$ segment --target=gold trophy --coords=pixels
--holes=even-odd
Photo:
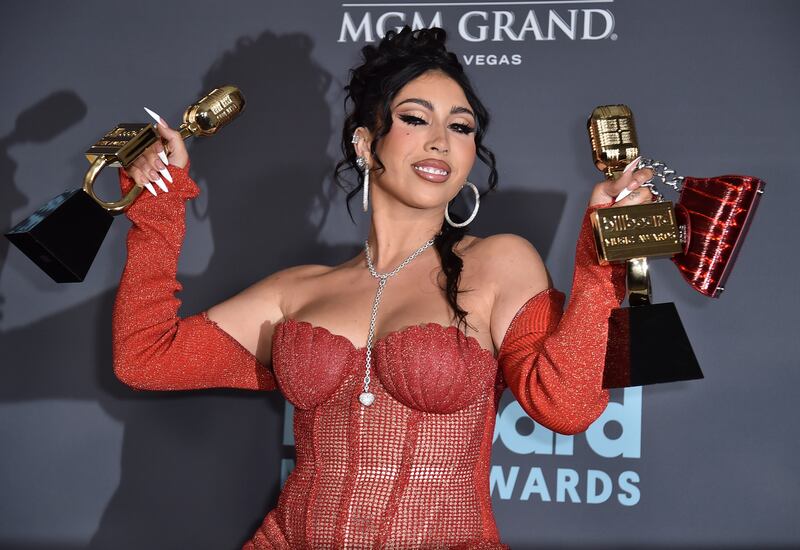
[[[160,139],[153,124],[120,123],[87,150],[85,154],[91,165],[84,178],[83,187],[66,191],[52,199],[4,235],[56,282],[79,282],[84,279],[106,235],[115,215],[122,213],[133,203],[142,191],[141,187],[135,186],[120,200],[112,202],[103,201],[94,192],[94,182],[101,171],[108,166],[127,168],[149,147]],[[244,108],[246,100],[238,88],[229,85],[215,89],[185,110],[179,131],[183,139],[193,136],[211,136],[234,119]]]
[[[607,388],[633,386],[702,378],[702,373],[674,303],[653,304],[648,258],[669,257],[682,253],[687,239],[686,225],[679,220],[672,202],[665,200],[649,181],[645,185],[650,187],[658,201],[647,204],[599,209],[591,214],[599,263],[626,262],[628,307],[614,309],[609,320],[609,332],[603,385]],[[607,105],[595,108],[588,122],[588,126],[595,165],[609,178],[618,179],[627,165],[639,156],[638,142],[632,113],[626,105]]]

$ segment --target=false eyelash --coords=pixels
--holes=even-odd
[[[426,124],[426,122],[421,118],[410,115],[399,115],[399,118],[404,122],[410,125],[416,126]]]
[[[399,118],[404,122],[408,124],[413,126],[417,126],[427,124],[423,119],[410,115],[399,115]],[[453,124],[450,126],[458,132],[464,134],[470,134],[474,132],[475,128],[466,124]]]
[[[471,126],[464,124],[454,124],[450,126],[453,126],[457,128],[459,133],[468,134],[475,132],[475,128]]]

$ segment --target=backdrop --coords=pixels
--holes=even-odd
[[[592,163],[584,122],[595,105],[623,102],[633,108],[644,154],[667,161],[684,175],[752,174],[768,181],[767,191],[722,299],[711,301],[688,287],[668,260],[654,262],[655,301],[676,303],[705,373],[705,380],[615,391],[607,411],[584,435],[559,437],[529,420],[507,392],[498,415],[490,483],[501,537],[513,547],[798,545],[798,360],[797,207],[800,191],[797,182],[800,4],[788,1],[615,1],[354,3],[178,0],[171,2],[7,2],[0,41],[3,108],[0,112],[0,217],[4,232],[64,189],[78,187],[88,165],[82,152],[117,122],[148,122],[142,106],[153,108],[176,126],[185,107],[216,85],[236,83],[249,99],[246,113],[217,137],[191,142],[192,172],[203,191],[187,210],[187,235],[180,263],[182,315],[196,314],[278,269],[300,263],[338,263],[355,254],[369,221],[359,213],[353,225],[330,175],[337,156],[344,84],[362,46],[402,23],[443,26],[494,119],[487,140],[498,156],[502,190],[483,201],[473,233],[516,232],[532,241],[545,259],[557,287],[569,291],[575,240],[592,185],[601,178]],[[281,481],[292,467],[291,412],[280,395],[234,391],[135,393],[113,377],[109,314],[125,258],[126,217],[116,221],[84,283],[56,285],[4,239],[0,241],[0,545],[9,548],[238,549],[276,501]],[[117,197],[117,182],[109,173],[98,186],[102,196]],[[477,167],[470,179],[485,189],[485,173]]]

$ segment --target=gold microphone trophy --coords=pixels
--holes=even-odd
[[[143,189],[136,185],[119,201],[107,202],[96,196],[93,183],[104,168],[116,166],[126,168],[148,148],[160,139],[152,124],[132,123],[120,123],[87,150],[85,154],[91,165],[84,178],[83,187],[69,190],[55,197],[4,235],[56,282],[78,282],[83,281],[113,221],[113,216],[124,212],[136,199]],[[234,119],[244,108],[246,100],[238,88],[229,85],[215,89],[185,110],[179,131],[183,139],[193,136],[211,136]]]
[[[658,200],[648,204],[598,209],[591,215],[599,263],[626,262],[627,297],[630,307],[613,309],[609,322],[609,332],[603,386],[607,388],[624,387],[702,378],[702,373],[674,303],[653,304],[648,259],[674,256],[683,252],[687,237],[687,227],[683,217],[678,218],[674,204],[665,200],[650,183],[646,183]],[[632,114],[626,105],[607,105],[595,108],[588,122],[588,126],[595,165],[609,178],[617,179],[627,165],[639,156],[638,142]]]

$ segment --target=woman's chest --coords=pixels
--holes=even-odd
[[[501,383],[496,360],[491,352],[483,348],[476,338],[464,335],[457,327],[430,323],[410,326],[387,334],[373,344],[370,369],[370,391],[386,392],[387,396],[410,408],[433,413],[453,413],[472,404]],[[365,382],[367,349],[357,347],[346,337],[305,321],[288,319],[275,327],[272,351],[272,365],[283,394],[296,408],[309,409],[321,405],[346,384],[352,387],[351,399],[356,402]]]
[[[415,325],[431,323],[448,326],[455,322],[453,308],[443,289],[445,281],[438,266],[430,268],[423,266],[415,270],[410,265],[408,270],[388,279],[383,286],[363,269],[342,270],[304,281],[297,286],[282,307],[286,318],[303,320],[317,327],[325,327],[331,332],[343,336],[357,348],[366,347],[370,328],[370,319],[374,310],[375,314],[373,341],[377,341]],[[457,305],[466,312],[467,333],[486,350],[494,350],[494,345],[489,328],[492,302],[490,287],[470,275],[472,270],[463,269]]]

